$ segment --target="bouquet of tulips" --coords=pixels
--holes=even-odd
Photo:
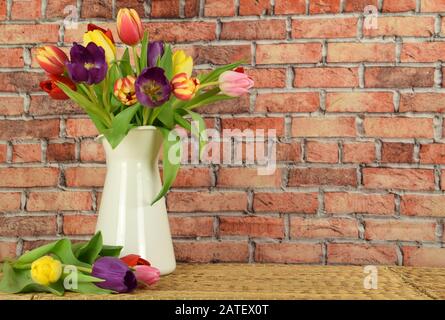
[[[180,141],[167,138],[170,132],[179,126],[195,133],[202,150],[206,141],[204,120],[194,109],[214,102],[238,97],[248,92],[253,86],[253,81],[245,73],[239,62],[224,66],[207,73],[192,76],[193,66],[193,59],[181,50],[173,52],[171,45],[158,41],[149,41],[148,33],[143,31],[142,23],[136,11],[132,9],[120,9],[117,18],[117,29],[119,38],[127,46],[120,60],[116,55],[116,45],[111,31],[89,24],[83,40],[83,45],[75,42],[70,51],[70,58],[60,49],[54,46],[48,46],[38,49],[37,60],[40,65],[49,75],[49,79],[39,85],[54,99],[72,99],[85,110],[101,134],[103,134],[114,149],[133,127],[151,125],[157,127],[164,137],[163,149],[165,154],[173,147],[180,151]],[[179,163],[173,163],[168,156],[163,156],[163,187],[153,203],[163,197],[173,182],[179,169]]]
[[[119,259],[118,257],[122,248],[117,246],[107,246],[102,244],[102,236],[98,231],[89,242],[80,242],[73,244],[65,238],[40,247],[26,253],[14,261],[6,261],[3,265],[3,274],[0,284],[0,292],[10,293],[47,292],[62,296],[66,291],[97,294],[120,293],[130,293],[139,285],[148,286],[155,284],[160,278],[160,273],[158,269],[151,266],[149,262],[136,255],[128,255]]]

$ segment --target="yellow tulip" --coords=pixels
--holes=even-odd
[[[190,78],[192,73],[193,67],[193,58],[189,56],[187,56],[183,50],[177,50],[173,55],[173,67],[174,75],[176,75],[180,73],[186,73],[187,77]]]
[[[34,282],[41,285],[48,286],[49,284],[57,282],[60,278],[62,274],[62,266],[61,262],[57,260],[50,256],[44,256],[34,261],[31,265],[31,277]]]
[[[101,31],[97,29],[95,30],[86,32],[84,35],[84,46],[87,46],[88,43],[93,42],[98,46],[102,47],[104,49],[107,63],[109,64],[116,59],[116,48],[112,41]]]

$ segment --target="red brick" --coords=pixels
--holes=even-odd
[[[433,13],[440,12],[445,12],[445,3],[441,2],[443,1],[431,0],[421,0],[421,12],[435,12]]]
[[[91,194],[88,192],[72,192],[66,191],[64,192],[31,192],[28,197],[27,205],[26,207],[28,211],[65,211],[88,210],[92,210],[92,203]]]
[[[434,33],[434,25],[435,21],[434,17],[418,16],[407,16],[403,17],[391,16],[378,16],[378,29],[368,29],[364,28],[363,32],[365,37],[391,36],[408,37],[431,37]]]
[[[394,143],[384,142],[382,145],[382,152],[381,161],[384,163],[413,163],[414,161],[413,157],[414,153],[414,144],[402,143]]]
[[[445,52],[444,54],[445,47],[445,43],[439,42],[423,42],[419,43],[404,43],[402,47],[401,60],[403,62],[436,62],[445,60]]]
[[[420,155],[419,155],[421,164],[422,163],[431,164],[445,164],[445,144],[430,144],[426,145],[421,145],[420,150]]]
[[[196,109],[194,110],[202,114],[231,114],[244,113],[248,113],[250,109],[250,98],[247,94],[236,99],[230,100],[225,100],[214,103]]]
[[[402,250],[404,258],[403,264],[404,266],[423,267],[437,267],[441,268],[445,267],[445,248],[429,247],[417,247],[409,246],[407,247],[403,247]]]
[[[0,48],[0,67],[11,68],[21,68],[24,66],[23,49],[21,48]]]
[[[317,19],[292,19],[292,38],[349,38],[356,37],[357,33],[357,28],[358,18],[321,18]]]
[[[311,0],[309,6],[309,10],[310,14],[333,13],[339,13],[340,9],[340,1],[338,0]]]
[[[162,18],[170,18],[179,17],[179,0],[152,0],[151,3],[151,17]]]
[[[0,162],[6,162],[7,158],[7,145],[5,144],[0,144]]]
[[[30,0],[24,1],[16,0],[12,1],[11,10],[11,20],[33,20],[41,18],[41,4],[42,6],[41,0]]]
[[[276,193],[268,192],[262,192],[264,193],[257,192],[254,196],[253,208],[255,212],[268,212],[291,213],[295,213],[316,214],[318,207],[318,197],[316,193],[285,192]]]
[[[223,216],[219,218],[220,220],[220,236],[247,236],[252,237],[275,238],[284,238],[284,223],[282,218],[256,216],[236,217],[227,217]]]
[[[377,189],[395,189],[418,190],[434,190],[434,174],[433,170],[425,169],[404,169],[382,168],[363,168],[363,183],[366,188]]]
[[[192,56],[195,65],[202,64],[211,64],[220,65],[232,63],[235,61],[245,60],[248,64],[252,61],[251,54],[251,45],[195,45],[190,47],[182,47],[179,49],[184,49],[188,55]]]
[[[195,17],[199,15],[199,11],[200,1],[198,0],[185,0],[185,4],[184,9],[185,17]],[[212,0],[209,0],[205,2],[208,2]]]
[[[314,68],[294,68],[295,75],[294,82],[294,86],[300,88],[333,88],[358,87],[359,83],[358,72],[357,68],[324,67],[323,67],[318,67]]]
[[[399,112],[436,112],[441,113],[445,111],[445,94],[441,93],[402,93],[400,101]]]
[[[96,128],[93,123],[90,119],[67,119],[66,122],[66,132],[68,137],[94,137],[98,135],[99,134]]]
[[[286,31],[285,20],[275,20],[267,20],[245,21],[228,21],[222,23],[221,36],[220,36],[222,40],[253,40],[276,39],[286,39]]]
[[[415,11],[416,7],[416,0],[401,0],[393,1],[387,0],[383,2],[383,6],[382,11],[385,12],[400,12]]]
[[[206,0],[205,2],[204,13],[205,16],[214,17],[230,16],[234,16],[235,14],[235,2],[233,1],[227,1],[223,2],[219,0]]]
[[[273,175],[259,175],[258,170],[251,168],[221,168],[218,173],[217,186],[220,187],[231,187],[250,188],[257,187],[255,188],[281,187],[281,170],[277,168]]]
[[[229,192],[225,193],[219,192],[198,192],[195,191],[191,192],[173,192],[169,193],[167,200],[168,212],[219,212],[242,211],[247,210],[247,194],[243,192]]]
[[[434,84],[434,68],[422,68],[400,67],[370,67],[365,69],[365,87],[372,88],[400,88],[423,87],[432,87]]]
[[[314,117],[307,118],[292,118],[292,136],[295,137],[355,137],[356,135],[355,118],[349,117],[330,118]]]
[[[397,262],[397,255],[395,246],[386,245],[352,244],[341,244],[333,243],[328,245],[327,250],[328,260],[328,264],[342,264],[365,265],[383,264],[384,265],[395,265]]]
[[[340,214],[349,214],[351,213],[366,214],[387,215],[394,214],[395,207],[394,200],[394,195],[390,194],[370,194],[347,192],[329,192],[325,194],[325,209],[327,213]]]
[[[59,120],[31,120],[27,121],[17,120],[4,120],[0,122],[0,139],[9,140],[7,139],[46,138],[57,138],[59,135]]]
[[[284,136],[284,119],[275,117],[273,118],[232,118],[222,119],[221,126],[223,131],[226,130],[234,130],[238,129],[242,131],[246,130],[250,130],[254,132],[254,134],[256,130],[264,130],[264,134],[266,134],[271,130],[276,130],[276,136]]]
[[[6,1],[2,1],[4,2],[0,2],[0,21],[2,20],[6,20],[7,12],[7,5]]]
[[[14,193],[8,192],[1,192],[0,195],[0,212],[11,212],[20,210],[21,204],[21,193],[15,192]]]
[[[239,13],[241,16],[248,15],[267,15],[271,13],[271,4],[269,0],[254,0],[256,1],[248,0],[240,0],[239,9]]]
[[[200,263],[213,262],[248,262],[249,250],[246,242],[236,242],[232,241],[222,242],[182,242],[174,242],[174,247],[176,259],[181,262],[196,262]]]
[[[84,112],[75,102],[68,100],[54,100],[48,96],[36,95],[32,95],[30,104],[29,113],[33,115],[54,115],[79,114],[83,114]]]
[[[371,163],[376,161],[376,152],[374,143],[370,142],[345,142],[343,145],[343,156],[342,163]]]
[[[149,33],[151,41],[159,40],[176,43],[181,42],[204,41],[208,41],[215,40],[216,36],[216,24],[213,22],[193,21],[175,22],[156,22],[152,22],[144,23],[143,26]]]
[[[283,161],[296,163],[297,162],[301,162],[301,145],[298,143],[278,143],[277,146],[277,153],[276,157],[277,161]]]
[[[306,1],[304,0],[275,0],[275,13],[276,15],[285,14],[304,14],[306,11]]]
[[[297,168],[295,169],[290,169],[288,185],[290,187],[329,186],[357,186],[357,174],[356,169],[352,168]]]
[[[377,8],[378,6],[378,0],[346,0],[344,12],[357,12],[361,13],[365,12],[364,9],[368,6],[373,6]]]
[[[16,242],[7,242],[3,241],[1,242],[0,243],[0,262],[4,261],[7,259],[15,258],[16,256],[16,250],[17,246]],[[1,8],[1,4],[0,6]]]
[[[75,144],[73,143],[50,143],[47,147],[47,161],[53,162],[74,161],[75,159]]]
[[[189,168],[181,167],[174,183],[173,182],[173,187],[189,188],[200,187],[210,187],[212,184],[210,169],[206,168]]]
[[[7,73],[0,73],[0,84],[2,87],[2,91],[7,92],[36,92],[41,90],[39,86],[40,81],[44,80],[43,74],[34,72],[9,72]]]
[[[441,178],[440,176],[441,184],[441,190],[445,190],[445,172],[443,169],[441,172]]]
[[[71,167],[65,169],[65,173],[66,185],[69,187],[102,187],[105,180],[106,168],[98,167],[97,168],[93,167]]]
[[[14,144],[13,146],[12,161],[16,163],[36,162],[40,162],[42,160],[41,153],[41,144],[39,143],[35,143],[33,144]]]
[[[47,0],[46,13],[46,17],[49,18],[64,18],[70,14],[73,14],[73,11],[69,10],[66,12],[64,12],[65,7],[69,6],[73,6],[77,8],[77,0]]]
[[[169,221],[171,230],[172,237],[209,237],[213,235],[213,227],[214,217],[169,217]]]
[[[0,115],[10,116],[23,114],[22,113],[24,112],[23,99],[22,97],[11,97],[3,96],[1,97],[0,98]]]
[[[263,68],[258,68],[254,69],[246,70],[246,72],[254,81],[254,88],[282,88],[286,86],[286,70],[282,68],[265,69]]]
[[[433,125],[433,119],[423,118],[390,118],[376,117],[374,118],[365,118],[363,123],[365,134],[365,136],[372,137],[395,138],[434,138]]]
[[[101,143],[91,140],[82,140],[81,145],[80,158],[82,162],[105,162],[105,152],[103,147]]]
[[[83,0],[82,4],[81,17],[84,18],[108,18],[108,19],[112,18],[112,0]]]
[[[365,239],[370,240],[381,240],[404,241],[435,241],[435,232],[436,224],[432,222],[404,221],[396,220],[365,220]]]
[[[315,218],[292,217],[290,224],[290,236],[295,239],[314,238],[322,239],[327,238],[358,238],[358,225],[356,220],[347,218],[343,219],[337,218]]]
[[[295,43],[291,44],[258,44],[256,52],[256,64],[276,64],[299,63],[317,63],[321,61],[322,57],[322,47],[321,43]]]
[[[339,154],[338,143],[334,142],[307,141],[306,145],[307,161],[315,163],[338,163],[339,158]]]
[[[395,44],[389,43],[329,43],[328,46],[327,62],[331,63],[336,62],[350,62],[348,63],[357,62],[395,62],[396,58],[395,53]]]
[[[27,167],[25,168],[0,168],[0,187],[24,188],[31,187],[48,187],[57,186],[59,178],[59,169],[55,168],[37,168]]]
[[[411,216],[417,216],[440,217],[445,216],[445,197],[442,195],[423,195],[407,194],[401,196],[401,204],[400,208],[401,214]]]
[[[97,215],[63,215],[63,231],[65,235],[89,235],[94,234],[97,220]]]
[[[23,44],[46,43],[57,43],[59,36],[59,24],[42,24],[38,25],[12,24],[2,24],[0,27],[0,44]]]
[[[326,111],[329,112],[393,112],[394,110],[393,94],[389,92],[328,92],[326,98]]]
[[[286,113],[309,112],[315,112],[319,108],[320,102],[319,94],[314,92],[300,92],[296,93],[266,93],[258,94],[255,103],[255,112],[276,113]]]
[[[12,237],[33,236],[56,235],[57,230],[56,221],[56,216],[33,216],[23,217],[25,216],[14,217],[0,216],[0,234],[4,237]]]
[[[304,243],[257,243],[255,251],[255,261],[265,263],[290,263],[297,264],[320,263],[322,256],[322,249],[320,244]]]

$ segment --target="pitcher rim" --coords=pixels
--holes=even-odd
[[[157,130],[157,126],[147,125],[145,126],[138,126],[134,128],[133,128],[129,131],[138,130]],[[103,134],[99,134],[94,140],[97,141],[101,140],[104,136]]]

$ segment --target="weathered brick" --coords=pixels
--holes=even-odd
[[[340,10],[340,1],[336,0],[311,0],[309,4],[309,10],[310,14],[335,13],[338,13]]]
[[[316,63],[321,61],[322,57],[322,47],[321,43],[296,43],[292,44],[261,44],[257,45],[256,56],[256,64],[276,64],[299,63]]]
[[[363,168],[363,183],[366,188],[377,189],[395,189],[418,190],[434,190],[434,174],[433,170],[427,169],[413,169],[379,168]]]
[[[170,225],[171,233],[173,237],[208,237],[213,235],[213,227],[214,217],[178,217],[169,217],[169,221]]]
[[[421,0],[421,12],[445,12],[445,3],[441,2],[443,1],[429,0]]]
[[[441,113],[445,111],[445,94],[441,93],[402,93],[400,99],[399,112],[436,112]]]
[[[408,37],[431,37],[434,33],[434,17],[422,16],[406,16],[402,17],[392,16],[380,16],[378,19],[378,29],[364,28],[363,32],[365,37],[391,36]]]
[[[444,164],[445,162],[445,144],[428,144],[426,145],[424,144],[420,146],[420,151],[419,155],[421,164],[422,163],[431,164]]]
[[[16,1],[12,1],[11,8],[11,20],[33,20],[41,18],[41,10],[42,0],[34,0],[20,1],[14,0]]]
[[[32,95],[31,98],[29,112],[33,115],[52,115],[79,114],[83,114],[84,112],[75,102],[68,100],[56,100],[52,99],[48,96],[36,95]]]
[[[376,159],[376,151],[374,143],[370,142],[353,142],[349,143],[343,143],[343,157],[342,159],[344,163],[373,163]]]
[[[401,58],[402,62],[428,62],[445,61],[445,43],[439,42],[423,42],[417,43],[404,43],[402,47]]]
[[[20,71],[16,72],[0,73],[0,84],[2,87],[2,91],[7,92],[36,92],[41,90],[39,86],[40,81],[44,80],[44,76],[42,73],[32,72],[24,72]]]
[[[46,11],[46,17],[51,19],[56,18],[64,18],[69,15],[77,12],[73,9],[77,9],[77,0],[47,0]],[[67,10],[68,11],[64,12],[66,7],[68,7]],[[69,7],[67,6],[71,6],[73,7]]]
[[[56,222],[56,216],[20,216],[16,217],[0,216],[0,234],[5,237],[13,237],[32,236],[55,235],[57,231]]]
[[[97,220],[97,215],[63,215],[63,231],[65,235],[89,235],[94,234]]]
[[[21,48],[0,48],[0,67],[9,68],[20,68],[24,66],[23,49]]]
[[[219,212],[242,211],[247,210],[247,194],[243,192],[199,192],[193,191],[195,192],[170,192],[167,198],[167,206],[169,212]]]
[[[151,14],[150,12],[151,17],[162,18],[170,18],[179,17],[179,0],[152,0],[151,3]]]
[[[235,2],[233,1],[222,2],[219,0],[206,0],[205,2],[204,13],[205,16],[213,17],[230,16],[234,16],[235,14]]]
[[[219,231],[221,236],[247,236],[251,237],[274,238],[284,238],[284,223],[282,218],[257,216],[235,217],[227,217],[223,216],[219,218],[220,220],[220,224]]]
[[[326,96],[326,111],[331,112],[393,112],[394,110],[393,94],[389,92],[329,92]]]
[[[356,37],[357,33],[357,28],[358,18],[330,18],[308,19],[301,19],[297,18],[292,20],[292,37],[295,38],[349,38]]]
[[[253,208],[255,212],[268,212],[291,213],[295,213],[316,214],[318,207],[318,198],[316,193],[285,192],[276,193],[266,192],[256,192],[254,195]]]
[[[22,188],[33,187],[48,187],[57,186],[59,179],[59,169],[55,168],[41,168],[25,167],[23,168],[0,168],[0,187]]]
[[[187,18],[193,17],[197,17],[199,14],[200,0],[185,0],[184,11],[185,17],[189,17]],[[210,1],[212,0],[207,0],[206,3]]]
[[[1,97],[0,98],[0,115],[10,116],[23,114],[24,110],[24,101],[22,97],[9,96],[3,96]]]
[[[11,212],[20,210],[21,204],[21,193],[17,192],[1,192],[0,195],[0,212]]]
[[[271,4],[269,0],[254,0],[256,1],[248,0],[240,0],[239,7],[239,11],[240,15],[266,15],[270,14],[271,8]]]
[[[147,1],[135,0],[115,0],[116,2],[116,14],[120,8],[131,8],[137,11],[137,12],[141,18],[145,17],[145,12],[144,3]]]
[[[365,136],[372,137],[397,138],[433,138],[434,134],[433,129],[433,119],[425,118],[400,118],[366,117],[363,123],[365,134]]]
[[[334,142],[307,141],[306,146],[306,157],[308,162],[319,163],[338,163],[339,159],[339,154],[338,143]]]
[[[41,144],[39,143],[33,143],[31,144],[15,144],[13,145],[12,154],[12,161],[16,163],[39,162],[42,160],[41,148]]]
[[[434,84],[434,69],[432,68],[395,67],[370,67],[365,69],[365,87],[370,88],[400,88],[423,87],[432,87]]]
[[[436,224],[433,222],[427,222],[391,220],[365,220],[365,240],[381,240],[404,241],[435,241],[435,232]]]
[[[389,1],[387,0],[383,2],[382,12],[400,12],[415,11],[416,7],[416,0],[405,0]]]
[[[208,41],[215,40],[216,34],[216,24],[213,22],[195,21],[173,22],[154,22],[143,23],[143,27],[149,32],[151,41],[160,40],[173,43],[198,41]]]
[[[311,112],[315,112],[319,108],[320,102],[320,98],[318,93],[312,92],[299,92],[297,93],[265,93],[260,94],[256,97],[255,106],[255,111],[258,112],[275,113],[273,112],[282,113]]]
[[[394,214],[395,208],[394,195],[390,194],[370,194],[347,192],[329,192],[325,194],[325,209],[327,213],[340,214],[348,214],[353,213],[366,214],[387,215]]]
[[[28,197],[27,206],[27,211],[65,211],[88,210],[92,210],[92,200],[90,192],[74,192],[66,191],[64,192],[31,192]]]
[[[358,87],[359,83],[358,72],[357,68],[324,67],[323,67],[318,67],[314,68],[294,68],[295,77],[294,78],[294,86],[298,88],[341,88]]]
[[[346,243],[342,244],[332,243],[327,245],[327,260],[328,264],[342,264],[365,265],[395,265],[397,262],[396,246],[387,245],[351,244]]]
[[[401,214],[411,216],[417,216],[440,217],[445,216],[445,197],[442,195],[426,195],[406,194],[401,196],[401,203],[400,210]]]
[[[403,246],[402,249],[404,259],[403,264],[404,266],[427,267],[445,267],[445,254],[444,256],[445,248],[429,247],[425,247]]]
[[[194,64],[214,64],[219,65],[228,64],[237,61],[243,60],[250,64],[251,60],[251,45],[195,45],[190,47],[182,47],[177,49],[184,49],[193,58]]]
[[[182,167],[179,171],[175,181],[173,184],[173,187],[187,188],[202,187],[209,187],[212,185],[211,174],[209,168],[190,168]]]
[[[11,242],[1,241],[0,244],[0,262],[1,262],[7,259],[15,258],[16,256],[17,243],[15,242]],[[0,6],[1,8],[1,4]]]
[[[286,70],[283,68],[256,68],[254,69],[246,70],[246,72],[254,81],[254,88],[282,88],[286,86]]]
[[[46,43],[57,43],[59,36],[59,25],[53,24],[41,24],[37,25],[17,24],[2,24],[0,27],[0,44],[23,44]]]
[[[82,4],[81,15],[82,18],[108,18],[108,19],[112,18],[112,0],[83,0]]]
[[[81,161],[84,162],[105,162],[105,152],[103,147],[101,143],[93,140],[84,140],[81,142],[80,157]]]
[[[222,40],[248,40],[271,39],[286,39],[286,28],[284,20],[279,20],[275,19],[273,20],[267,20],[245,21],[231,21],[223,22],[221,28],[221,36],[220,36]]]
[[[355,219],[343,218],[316,218],[292,217],[290,223],[290,233],[291,237],[296,239],[313,238],[325,239],[326,238],[349,238],[351,239],[358,238],[358,224]]]
[[[7,145],[5,144],[0,144],[0,162],[3,163],[7,161]]]
[[[320,168],[316,167],[314,168],[302,168],[290,169],[289,176],[288,186],[293,187],[301,187],[318,186],[322,185],[327,186],[357,186],[357,174],[356,169],[352,168]]]
[[[222,168],[218,171],[217,186],[226,188],[229,187],[236,187],[253,188],[251,187],[262,188],[275,187],[277,188],[281,186],[281,170],[277,168],[272,175],[259,175],[258,169],[248,168]]]
[[[355,119],[351,117],[340,117],[336,118],[320,117],[316,117],[302,118],[298,117],[292,119],[292,136],[295,137],[355,137],[356,135]]]
[[[275,11],[274,11],[276,15],[287,14],[304,14],[306,11],[306,1],[304,0],[275,0]]]
[[[346,0],[345,7],[345,12],[358,12],[362,13],[366,11],[364,10],[367,6],[371,6],[378,7],[378,0]]]
[[[75,144],[73,143],[51,143],[47,145],[47,161],[54,162],[74,161],[76,156],[75,155]]]
[[[174,243],[174,247],[176,259],[181,262],[196,262],[200,263],[211,262],[248,262],[249,252],[247,242],[224,241],[222,242],[190,242],[178,241]]]
[[[94,137],[98,135],[98,131],[91,120],[89,119],[67,119],[66,122],[66,132],[68,137]]]
[[[16,139],[49,138],[57,138],[59,135],[59,120],[30,120],[26,121],[20,120],[4,120],[0,122],[0,139],[8,140],[9,139]]]
[[[384,142],[382,145],[381,158],[382,162],[387,163],[410,163],[414,162],[414,144],[405,143],[401,143],[393,142],[395,143]]]
[[[328,50],[327,61],[331,63],[339,63],[344,62],[348,63],[357,62],[394,62],[396,58],[395,44],[391,43],[328,43]]]
[[[297,264],[320,263],[322,256],[322,249],[320,244],[304,243],[257,243],[255,251],[255,261],[265,263],[290,263]]]
[[[65,169],[65,173],[66,185],[69,187],[102,187],[104,183],[105,179],[106,168],[100,167],[71,167]]]

